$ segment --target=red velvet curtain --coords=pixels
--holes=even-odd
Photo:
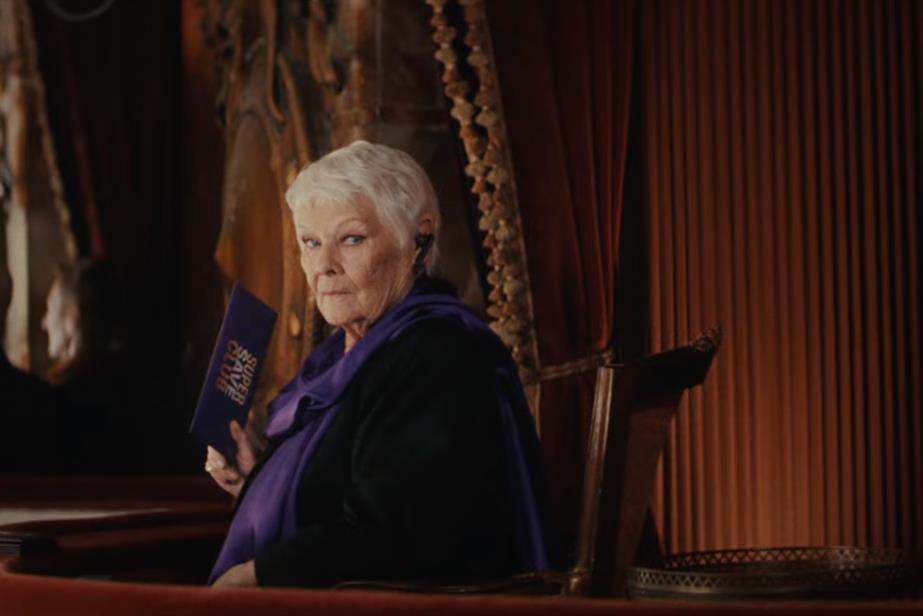
[[[31,3],[48,114],[73,226],[81,255],[107,259],[129,308],[117,313],[126,336],[126,355],[138,360],[138,378],[145,383],[145,393],[124,410],[146,425],[150,448],[169,442],[171,451],[181,450],[186,440],[190,402],[181,398],[183,339],[182,314],[176,298],[182,289],[183,196],[182,189],[183,122],[180,51],[180,5],[174,2],[116,2],[95,18],[76,23],[62,19],[43,2]],[[151,457],[150,469],[161,470],[178,466],[178,455]],[[204,217],[208,211],[201,200],[185,204],[190,216]],[[86,2],[60,3],[78,14],[85,9]]]
[[[487,7],[525,236],[541,365],[547,367],[589,356],[608,348],[613,336],[615,292],[635,43],[635,2],[590,0],[577,2],[487,2]],[[581,491],[584,449],[595,371],[586,375],[545,382],[542,387],[540,408],[542,440],[547,460],[558,525],[565,534],[574,534]]]
[[[923,543],[923,369],[921,365],[920,211],[923,152],[923,47],[920,42],[923,8],[919,2],[863,0],[857,2],[720,0],[704,2],[645,2],[642,9],[643,139],[651,314],[650,347],[668,347],[692,337],[700,328],[721,322],[726,339],[706,384],[685,400],[665,456],[656,508],[667,549],[677,551],[759,545],[824,544],[892,545],[919,549]]]
[[[144,276],[149,287],[155,278],[174,273],[165,271],[165,263],[178,268],[176,249],[167,254],[159,243],[173,243],[178,236],[180,124],[179,6],[175,3],[116,3],[97,17],[77,23],[65,21],[39,1],[32,7],[41,70],[45,86],[49,120],[55,137],[57,154],[81,256],[110,257],[113,267],[129,275]],[[86,2],[64,4],[78,13]]]

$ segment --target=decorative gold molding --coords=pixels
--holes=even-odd
[[[48,172],[48,180],[52,195],[54,208],[59,218],[61,232],[65,245],[65,253],[69,262],[74,263],[78,254],[76,242],[71,225],[71,216],[64,194],[64,187],[57,161],[56,152],[52,133],[48,122],[44,81],[38,67],[38,52],[30,13],[26,3],[22,1],[21,16],[26,60],[28,64],[26,70],[35,93],[35,111],[41,137],[43,155]]]
[[[434,56],[444,68],[442,77],[446,95],[452,102],[450,114],[460,124],[459,133],[467,158],[465,173],[474,180],[470,191],[478,196],[479,228],[484,234],[483,246],[487,251],[487,281],[491,288],[487,300],[487,310],[491,327],[509,348],[520,369],[520,375],[529,392],[531,406],[537,421],[539,406],[538,388],[541,378],[541,369],[534,323],[534,314],[522,227],[491,39],[483,0],[457,0],[463,9],[465,31],[463,41],[470,51],[461,59],[473,68],[475,76],[472,84],[462,78],[458,66],[460,59],[453,46],[459,42],[459,32],[449,21],[445,10],[454,0],[426,0],[433,10],[434,41],[438,47]]]
[[[13,284],[13,294],[8,313],[0,316],[9,322],[4,343],[12,361],[22,369],[44,372],[47,360],[44,350],[35,342],[45,295],[51,283],[53,268],[62,261],[74,262],[78,254],[57,162],[53,138],[47,118],[44,84],[38,69],[36,45],[29,6],[24,0],[0,0],[0,208],[0,232],[7,234],[6,253],[0,261],[9,271]],[[52,245],[37,245],[30,241],[30,227],[36,223],[49,232],[46,237],[56,237]],[[30,156],[29,151],[40,151],[41,158]],[[47,225],[56,217],[58,225]]]
[[[306,103],[293,73],[308,71],[304,61],[279,34],[280,8],[277,2],[250,3],[243,0],[199,0],[204,38],[216,58],[214,70],[218,93],[215,103],[216,118],[224,133],[224,141],[228,148],[225,164],[225,187],[231,191],[222,205],[223,226],[216,257],[222,270],[233,268],[234,258],[227,256],[242,249],[224,236],[225,224],[233,226],[236,207],[258,208],[261,216],[274,216],[282,245],[265,247],[278,255],[276,262],[266,264],[265,278],[277,277],[279,297],[267,298],[279,312],[279,324],[271,345],[268,376],[261,385],[255,402],[257,425],[265,420],[263,403],[271,399],[313,346],[313,331],[318,325],[313,298],[308,291],[299,261],[299,252],[287,205],[281,197],[298,171],[309,162],[314,154],[305,116]],[[244,125],[255,126],[269,148],[269,160],[254,160],[246,167],[257,178],[260,169],[267,169],[274,181],[277,203],[237,202],[236,194],[247,194],[244,187],[253,178],[241,178],[242,185],[228,184],[231,161],[248,156],[238,137]]]

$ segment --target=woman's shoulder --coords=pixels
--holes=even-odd
[[[469,354],[477,352],[478,345],[477,334],[471,331],[460,321],[450,318],[431,318],[418,321],[406,327],[391,339],[388,344],[383,346],[382,351],[390,355],[411,355],[419,361],[421,357],[442,356],[447,353],[456,354]]]
[[[422,381],[438,382],[455,379],[484,379],[490,360],[484,355],[478,333],[471,330],[458,320],[450,318],[428,318],[419,320],[405,327],[379,348],[369,360],[363,370],[365,384],[374,387],[388,383],[394,384],[412,382],[418,384]]]
[[[396,417],[408,418],[422,413],[433,421],[440,416],[450,425],[460,417],[466,417],[465,421],[475,421],[475,417],[491,421],[496,413],[492,360],[484,352],[476,331],[470,331],[461,323],[450,319],[435,318],[416,321],[379,349],[366,365],[357,379],[355,393],[360,403],[359,407],[368,411],[380,420],[392,420]]]

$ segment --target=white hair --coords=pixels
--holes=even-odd
[[[290,209],[295,210],[310,205],[321,204],[335,206],[353,201],[357,196],[365,197],[373,204],[382,223],[392,231],[403,251],[414,245],[414,239],[418,233],[418,219],[425,214],[432,215],[434,240],[424,262],[427,272],[431,272],[435,263],[440,223],[438,202],[435,191],[427,174],[409,154],[384,145],[359,140],[333,151],[303,168],[287,190],[285,197]]]

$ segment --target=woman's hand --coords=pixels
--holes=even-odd
[[[249,475],[255,465],[258,453],[262,448],[259,438],[252,430],[253,420],[249,421],[245,431],[236,420],[230,423],[230,433],[237,447],[234,465],[229,464],[222,454],[210,446],[208,448],[205,469],[219,486],[236,498],[239,494],[245,478]]]
[[[229,569],[214,582],[212,586],[217,588],[224,587],[240,587],[257,586],[257,582],[255,574],[255,564],[253,559],[244,563],[235,566]]]
[[[247,430],[243,429],[236,420],[230,422],[230,433],[237,447],[236,460],[236,466],[238,471],[244,478],[248,475],[255,465],[258,453],[263,448],[259,442],[257,435],[252,432],[253,420],[248,421]]]
[[[243,484],[244,476],[239,473],[237,469],[228,464],[224,456],[219,452],[210,446],[208,446],[207,453],[207,459],[205,465],[205,471],[209,473],[214,481],[223,489],[236,498],[239,494]]]

